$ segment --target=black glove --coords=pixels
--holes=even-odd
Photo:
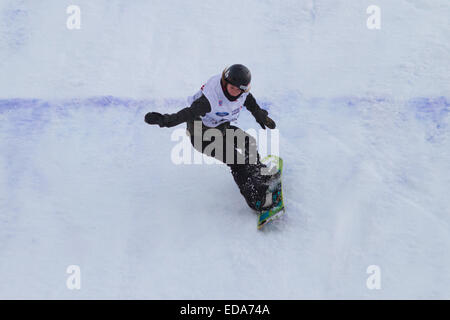
[[[163,115],[159,113],[155,112],[150,112],[145,115],[145,122],[151,125],[156,125],[156,124],[163,128],[164,125],[164,119],[165,119]]]
[[[271,129],[275,129],[276,125],[274,121],[269,117],[268,118],[268,113],[267,111],[263,109],[260,109],[256,112],[255,112],[254,116],[256,120],[261,126],[264,129],[266,129],[266,126]]]

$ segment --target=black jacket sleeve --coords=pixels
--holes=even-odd
[[[254,97],[250,92],[247,96],[245,101],[244,104],[246,107],[252,114],[257,120],[260,114],[264,114],[264,116],[268,116],[266,115],[268,114],[266,110],[260,108],[260,107],[257,103]]]
[[[211,111],[211,106],[207,98],[203,95],[193,102],[190,107],[187,107],[173,114],[164,114],[163,127],[172,127],[182,123],[194,120],[197,116],[203,116]]]
[[[264,130],[267,127],[271,129],[275,129],[276,125],[276,123],[269,117],[268,116],[268,111],[260,108],[252,94],[248,94],[244,104],[246,107],[252,114],[255,118],[256,122],[258,122]]]

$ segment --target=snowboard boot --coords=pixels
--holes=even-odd
[[[255,177],[256,183],[261,185],[261,190],[265,190],[264,196],[258,200],[255,206],[260,210],[268,210],[278,205],[281,199],[281,183],[280,185],[281,172],[278,170],[270,170],[266,165],[261,163],[259,166],[261,171],[260,175]]]
[[[262,174],[267,167],[259,162],[256,164],[252,164],[236,165],[231,167],[231,171],[234,179],[246,201],[249,207],[258,211],[267,210],[275,206],[279,203],[281,191],[279,188],[279,183],[280,173],[278,172],[267,175]]]

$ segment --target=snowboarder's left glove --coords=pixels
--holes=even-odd
[[[150,112],[145,115],[145,122],[149,124],[156,124],[160,126],[161,127],[163,127],[165,123],[165,119],[163,115],[159,113],[155,112]]]
[[[264,129],[266,129],[266,126],[271,129],[275,129],[276,125],[274,121],[269,117],[268,118],[268,113],[267,111],[263,109],[260,109],[256,112],[255,112],[254,116],[256,120],[261,126]]]

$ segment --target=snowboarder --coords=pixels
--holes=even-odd
[[[236,126],[230,124],[231,120],[236,122],[243,105],[249,110],[263,129],[269,128],[274,129],[277,124],[268,116],[268,112],[260,108],[250,91],[251,75],[250,70],[245,66],[238,63],[226,68],[223,72],[210,78],[194,96],[187,98],[190,106],[172,114],[163,114],[155,112],[150,112],[145,115],[145,122],[152,125],[158,125],[162,127],[171,127],[187,122],[187,131],[193,146],[199,151],[222,161],[230,168],[233,177],[249,207],[255,210],[267,209],[271,207],[273,201],[266,201],[266,192],[272,175],[263,174],[262,169],[266,166],[260,162],[260,157],[257,151],[255,139]],[[214,150],[208,154],[205,149],[213,141],[204,141],[203,137],[206,130],[213,128],[220,130],[223,136],[223,153],[219,156],[215,154]],[[234,138],[226,139],[230,133],[245,135],[245,144],[240,146]],[[232,150],[233,154],[231,163],[227,163],[226,150]],[[238,156],[244,157],[244,163],[237,161]],[[198,136],[202,137],[199,145],[193,142],[198,140]]]

